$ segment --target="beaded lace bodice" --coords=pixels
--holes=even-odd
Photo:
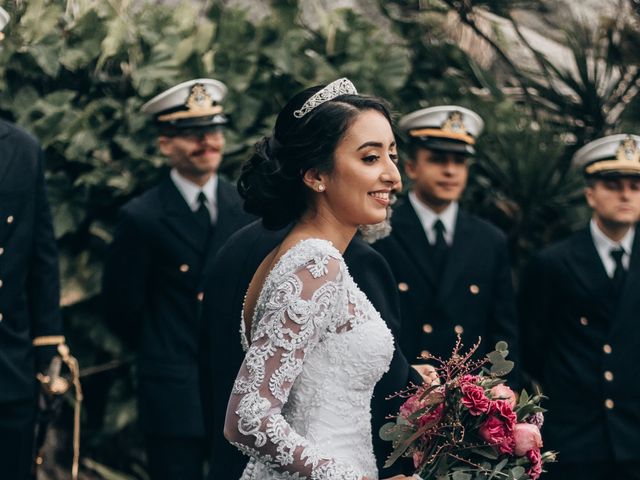
[[[255,308],[249,346],[242,322],[241,330],[246,356],[235,383],[229,402],[225,428],[228,438],[251,458],[241,480],[289,479],[342,480],[378,479],[372,450],[370,404],[374,385],[388,368],[393,352],[392,335],[378,313],[353,281],[340,254],[328,241],[308,238],[284,253],[266,279]]]

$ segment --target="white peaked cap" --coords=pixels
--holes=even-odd
[[[574,154],[573,161],[574,165],[582,170],[587,175],[640,175],[640,136],[631,134],[615,134],[592,141],[582,147]]]

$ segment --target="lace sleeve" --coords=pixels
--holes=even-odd
[[[278,280],[263,299],[252,341],[238,375],[228,405],[225,426],[225,437],[244,452],[278,472],[293,474],[292,478],[319,480],[359,480],[360,476],[348,465],[342,465],[321,453],[312,443],[296,432],[281,414],[282,408],[287,401],[292,385],[302,369],[306,356],[318,343],[323,333],[329,328],[336,302],[342,290],[340,260],[327,256],[313,261]]]

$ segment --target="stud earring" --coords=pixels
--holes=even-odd
[[[323,192],[325,189],[325,188],[324,184],[319,184],[317,188],[317,189],[319,192]]]

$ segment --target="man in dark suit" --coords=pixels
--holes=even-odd
[[[48,201],[46,195],[43,168],[43,152],[35,139],[11,124],[0,120],[0,477],[15,480],[32,479],[34,430],[35,424],[37,387],[36,372],[46,372],[51,360],[56,353],[56,346],[64,342],[59,305],[59,278],[57,250]],[[9,19],[7,12],[0,7],[0,41],[3,37],[2,31]]]
[[[250,219],[244,214],[235,188],[216,174],[225,142],[222,127],[226,122],[220,103],[227,89],[221,82],[210,79],[199,79],[182,83],[157,96],[143,106],[143,111],[153,115],[160,132],[158,141],[160,150],[171,161],[171,174],[160,184],[124,206],[105,268],[103,290],[108,321],[125,338],[136,344],[138,355],[138,402],[140,423],[146,436],[149,470],[152,479],[190,480],[202,478],[206,444],[198,374],[198,339],[203,283],[216,252],[231,234]]]
[[[270,231],[263,228],[260,222],[254,222],[236,233],[220,251],[207,283],[203,308],[203,368],[207,373],[202,377],[208,381],[208,387],[213,441],[210,464],[209,480],[240,478],[248,459],[224,438],[223,429],[228,400],[235,379],[244,357],[241,346],[239,332],[244,296],[250,282],[261,261],[283,240],[289,229]],[[397,296],[393,294],[395,282],[389,267],[383,258],[360,238],[354,238],[345,252],[344,259],[354,280],[379,312],[395,336],[398,334],[399,325]],[[385,416],[398,413],[401,399],[386,400],[388,396],[407,387],[410,382],[422,384],[422,376],[409,364],[397,345],[388,371],[376,386],[372,403],[372,426],[374,450],[380,469],[391,452],[391,444],[380,439],[378,433],[381,426],[388,421]],[[380,471],[381,479],[403,472],[410,473],[411,467],[400,461],[389,469]]]
[[[640,479],[640,386],[638,379],[640,364],[640,294],[640,237],[636,227],[640,214],[640,136],[613,135],[589,143],[576,153],[574,160],[583,171],[586,179],[585,197],[593,212],[590,224],[567,239],[545,249],[535,256],[524,276],[520,290],[522,329],[523,368],[540,384],[543,394],[549,397],[544,406],[548,409],[543,430],[545,447],[559,451],[559,464],[550,465],[548,479],[574,480]]]
[[[420,357],[426,360],[431,356],[446,358],[450,356],[457,334],[463,334],[463,341],[468,347],[482,337],[481,352],[491,351],[498,340],[508,341],[511,351],[510,358],[515,359],[517,325],[512,281],[505,236],[495,227],[459,209],[458,201],[466,186],[469,158],[475,154],[474,143],[483,126],[482,118],[470,110],[455,106],[443,106],[419,110],[401,119],[399,127],[407,134],[411,151],[405,165],[406,174],[414,182],[410,193],[394,207],[391,235],[373,245],[389,263],[398,282],[397,287],[400,296],[402,325],[400,346],[409,359]]]
[[[64,343],[59,305],[59,276],[57,250],[49,206],[46,195],[43,171],[43,152],[34,138],[10,124],[0,120],[0,477],[15,480],[24,480],[31,477],[37,390],[36,372],[45,372],[58,344]],[[0,7],[0,35],[9,18],[8,14]]]

